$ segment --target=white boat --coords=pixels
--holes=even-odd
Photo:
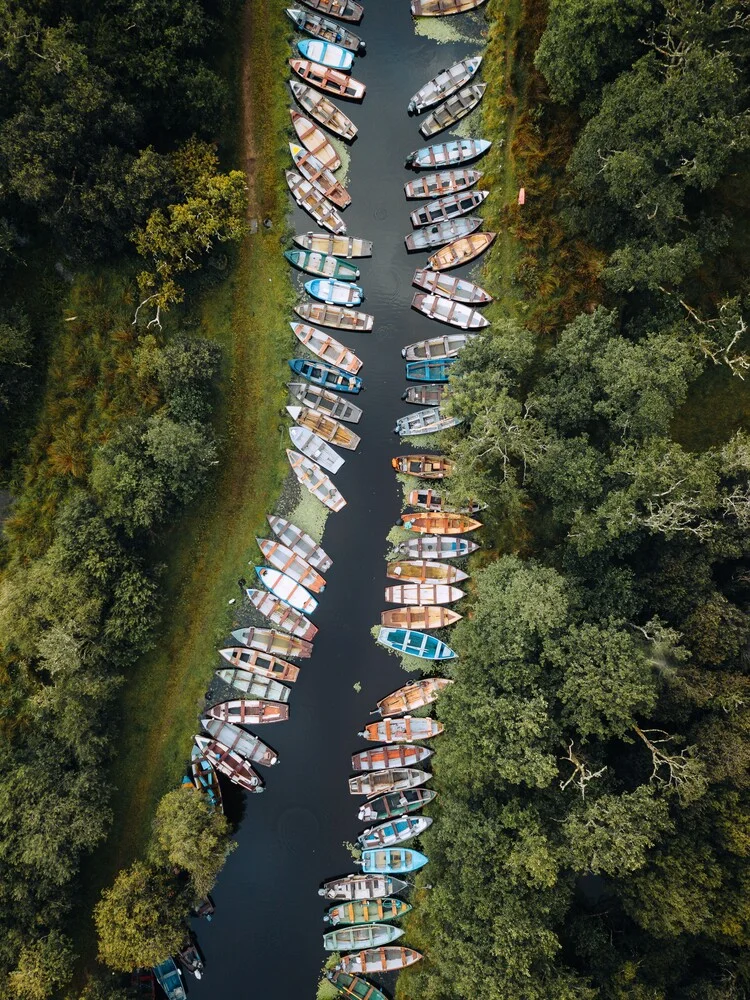
[[[431,112],[420,126],[420,131],[424,138],[428,138],[450,127],[470,113],[480,102],[484,94],[487,84],[483,83],[467,86],[451,96]]]
[[[278,763],[278,755],[257,737],[253,734],[231,723],[207,717],[203,717],[200,722],[204,729],[216,740],[251,763],[271,766]]]
[[[408,360],[436,360],[455,357],[476,334],[455,334],[451,333],[408,345],[402,349],[402,357]]]
[[[318,435],[321,439],[329,444],[355,451],[360,442],[360,437],[349,428],[345,426],[323,412],[308,406],[286,406],[287,411],[296,423]]]
[[[395,791],[400,791],[415,788],[424,784],[432,777],[431,773],[415,768],[392,768],[381,771],[368,772],[349,778],[349,790],[351,795],[364,795],[369,798]]]
[[[408,155],[405,162],[405,167],[417,170],[422,169],[431,169],[436,170],[473,160],[483,155],[488,151],[492,144],[491,140],[467,138],[432,145],[415,150]]]
[[[337,69],[346,72],[352,68],[354,57],[352,52],[336,44],[316,38],[298,41],[297,47],[302,57],[329,68]]]
[[[314,154],[303,147],[291,142],[289,148],[297,171],[309,182],[329,201],[341,209],[347,208],[351,201],[351,197],[343,186],[336,179],[332,171],[325,166]]]
[[[459,558],[465,557],[476,551],[479,547],[477,543],[467,539],[438,535],[426,534],[416,538],[411,538],[397,545],[395,551],[399,554],[409,558],[435,560]]]
[[[463,418],[458,416],[450,416],[443,414],[441,407],[430,407],[398,419],[394,431],[401,436],[418,436],[437,432],[452,428],[463,422]]]
[[[309,118],[294,109],[290,108],[290,115],[294,129],[302,145],[322,163],[324,167],[332,171],[338,170],[341,165],[340,157],[326,137],[323,131]]]
[[[362,415],[362,410],[358,407],[332,392],[306,382],[292,382],[287,384],[291,395],[303,405],[323,413],[332,418],[349,423],[358,423]]]
[[[274,515],[267,515],[267,519],[274,534],[295,553],[302,556],[309,564],[322,573],[326,573],[334,562],[315,540],[287,519]]]
[[[410,583],[408,584],[399,584],[385,588],[385,600],[389,603],[401,605],[441,605],[454,603],[465,596],[465,592],[458,587],[441,584],[426,584]]]
[[[290,322],[291,327],[296,337],[305,347],[322,360],[339,368],[350,374],[355,374],[362,368],[362,361],[354,353],[332,337],[320,330],[307,324]]]
[[[358,131],[351,120],[327,97],[323,94],[318,93],[311,87],[296,81],[290,81],[290,87],[295,98],[303,109],[321,125],[348,141],[353,141]]]
[[[476,56],[461,61],[442,71],[418,90],[410,100],[408,106],[409,114],[419,114],[455,93],[468,83],[476,74],[481,66],[482,56]]]
[[[357,839],[363,849],[374,849],[392,847],[421,835],[433,822],[432,818],[421,816],[405,816],[394,819],[390,819],[373,827],[368,828],[359,835]]]
[[[413,199],[436,198],[465,191],[476,185],[483,175],[481,171],[471,168],[464,168],[441,171],[423,175],[405,183],[404,190],[407,199]]]
[[[251,672],[239,669],[224,668],[215,672],[222,681],[247,697],[268,700],[287,704],[292,690],[280,682],[259,676]]]
[[[311,566],[308,562],[277,539],[268,539],[256,537],[256,541],[262,553],[271,566],[287,575],[314,593],[321,593],[325,588],[325,580],[321,574]]]
[[[318,251],[346,259],[372,256],[373,245],[372,241],[368,241],[361,238],[353,237],[334,236],[324,233],[308,232],[304,234],[298,234],[293,237],[293,242],[303,249]]]
[[[480,228],[483,222],[482,218],[475,216],[467,216],[454,219],[448,219],[416,230],[405,237],[406,250],[413,251],[436,248],[471,234]]]
[[[310,459],[318,464],[327,471],[333,474],[337,473],[343,465],[345,460],[336,453],[319,435],[307,428],[302,426],[289,427],[289,435],[293,445],[297,449]]]
[[[257,575],[265,586],[277,597],[291,605],[295,609],[307,615],[314,613],[318,605],[318,601],[309,592],[306,588],[286,574],[270,567],[256,567]]]
[[[312,184],[295,171],[287,170],[285,174],[288,186],[297,204],[315,219],[317,223],[335,234],[346,234],[346,225],[336,209]]]
[[[412,284],[430,294],[434,294],[475,306],[485,305],[492,301],[492,296],[481,287],[465,279],[458,278],[447,274],[426,269],[417,269],[412,280]]]
[[[340,511],[346,505],[346,501],[317,463],[307,458],[295,450],[287,449],[286,453],[292,469],[299,482],[330,509],[335,512]]]
[[[422,226],[429,226],[439,222],[469,214],[479,207],[488,196],[489,192],[485,190],[469,190],[448,195],[426,203],[410,213],[410,220],[414,228]]]
[[[246,595],[258,612],[266,617],[280,628],[294,636],[309,642],[313,640],[318,631],[317,627],[300,612],[285,601],[266,591],[252,588],[246,588]]]
[[[489,321],[476,310],[462,303],[436,295],[430,295],[419,292],[413,296],[412,307],[432,319],[463,329],[482,329],[490,325]]]

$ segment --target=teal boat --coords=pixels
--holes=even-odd
[[[157,981],[166,995],[167,1000],[186,1000],[187,995],[182,982],[182,975],[173,958],[171,957],[153,968],[154,973]]]
[[[339,993],[357,1000],[387,1000],[386,996],[372,984],[362,978],[340,970],[328,970],[325,975]]]
[[[427,659],[440,660],[446,660],[456,658],[457,654],[449,647],[435,637],[422,632],[404,629],[381,627],[377,637],[377,642],[398,652]]]
[[[430,817],[420,816],[404,816],[389,820],[367,829],[357,837],[360,847],[368,849],[375,849],[379,847],[387,847],[401,843],[421,835],[433,822]]]
[[[437,793],[429,789],[417,788],[406,789],[393,791],[367,801],[359,809],[358,818],[365,821],[376,820],[384,820],[389,818],[402,816],[418,810],[433,801]],[[424,777],[424,772],[417,773]]]
[[[391,848],[389,849],[368,849],[363,851],[359,862],[365,874],[396,874],[417,871],[428,863],[428,857],[414,850],[399,848]]]
[[[311,297],[327,304],[350,307],[360,305],[364,297],[363,289],[357,285],[326,278],[316,278],[306,282],[304,286],[305,290]]]
[[[400,938],[404,933],[403,929],[387,924],[370,923],[345,927],[323,934],[323,944],[326,951],[348,951],[380,947],[388,944]]]
[[[331,254],[308,250],[288,250],[283,253],[290,264],[302,271],[318,277],[323,277],[346,281],[356,281],[360,275],[359,268],[349,262],[339,259]]]
[[[359,376],[351,375],[331,365],[302,358],[295,358],[288,361],[290,367],[294,372],[313,384],[324,388],[346,393],[359,393],[363,386],[362,380]]]
[[[451,366],[455,363],[455,359],[441,359],[439,360],[427,360],[410,362],[406,364],[406,379],[414,381],[420,381],[440,383],[447,383]]]
[[[387,897],[375,899],[350,901],[341,903],[329,909],[323,920],[334,927],[338,926],[390,921],[400,918],[411,910],[411,906],[398,898]]]

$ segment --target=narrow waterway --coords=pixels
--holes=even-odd
[[[391,456],[415,449],[400,445],[393,431],[396,418],[412,408],[400,400],[405,384],[400,348],[407,343],[442,332],[443,328],[410,309],[412,272],[425,261],[425,254],[406,256],[403,239],[412,226],[402,184],[413,175],[402,169],[406,153],[425,144],[406,110],[410,96],[441,69],[479,49],[478,41],[438,42],[416,35],[407,0],[365,0],[366,14],[357,31],[367,40],[367,55],[356,60],[353,75],[368,85],[363,105],[341,104],[360,129],[352,148],[347,185],[353,200],[345,215],[349,234],[374,240],[374,258],[359,262],[366,298],[362,308],[376,316],[373,334],[333,333],[362,357],[365,390],[356,400],[365,413],[356,430],[363,438],[357,453],[342,452],[347,461],[334,480],[349,503],[342,512],[329,516],[323,543],[334,562],[314,620],[320,629],[312,659],[300,661],[301,675],[292,692],[290,721],[259,732],[280,754],[280,765],[264,772],[267,788],[263,795],[248,796],[237,838],[238,848],[230,858],[213,895],[217,910],[212,923],[195,923],[206,964],[204,980],[188,982],[193,996],[220,998],[256,996],[271,1000],[312,999],[325,955],[322,946],[324,904],[316,892],[323,879],[355,870],[344,841],[354,841],[364,825],[357,821],[357,802],[347,789],[351,753],[363,745],[357,736],[376,700],[406,681],[398,659],[376,645],[369,631],[384,608],[386,535],[400,512],[400,488],[390,465]],[[296,207],[293,218],[298,232],[319,228]],[[456,27],[476,35],[477,20],[461,16]]]

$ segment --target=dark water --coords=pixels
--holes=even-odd
[[[386,535],[400,512],[401,489],[390,466],[391,456],[415,449],[400,445],[392,430],[397,417],[414,408],[399,399],[405,387],[401,346],[441,332],[443,328],[410,309],[412,273],[426,258],[405,253],[403,238],[412,227],[402,185],[414,175],[402,169],[406,153],[425,144],[406,110],[409,97],[439,70],[478,50],[477,43],[440,43],[416,36],[407,0],[366,0],[366,14],[358,31],[367,41],[367,56],[356,59],[353,75],[368,85],[363,105],[340,102],[358,127],[347,184],[353,200],[345,215],[349,234],[374,240],[374,258],[359,262],[366,299],[362,308],[376,316],[373,334],[332,332],[361,356],[366,390],[357,398],[365,413],[356,431],[363,437],[358,453],[342,452],[347,461],[335,479],[349,505],[328,518],[323,545],[335,561],[314,619],[320,630],[312,659],[301,661],[301,675],[292,692],[290,722],[257,730],[280,753],[280,764],[264,771],[267,792],[247,798],[236,852],[230,857],[213,895],[217,909],[212,923],[195,922],[207,968],[203,981],[188,980],[193,997],[258,996],[267,1000],[312,999],[325,954],[322,947],[324,901],[316,894],[321,880],[355,870],[343,841],[354,841],[364,825],[356,820],[358,801],[347,792],[351,752],[364,746],[357,736],[376,700],[406,681],[398,659],[376,645],[369,631],[384,608]],[[294,223],[301,232],[318,227],[295,207]]]

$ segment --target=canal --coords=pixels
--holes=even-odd
[[[376,317],[373,334],[352,334],[330,331],[362,357],[365,390],[356,400],[365,412],[356,430],[363,438],[357,453],[342,452],[347,461],[334,480],[348,502],[343,511],[328,518],[323,545],[334,561],[314,620],[319,630],[312,659],[300,661],[302,674],[292,690],[290,722],[260,732],[280,754],[280,765],[264,772],[267,787],[264,795],[248,796],[236,838],[239,846],[229,859],[213,895],[217,910],[211,923],[195,922],[206,965],[204,980],[188,982],[192,996],[219,999],[252,995],[270,1000],[313,999],[324,955],[322,944],[324,904],[317,892],[321,880],[355,870],[344,842],[354,841],[364,825],[357,820],[357,800],[347,790],[351,753],[364,745],[357,735],[378,699],[407,680],[398,659],[377,646],[370,633],[384,607],[386,536],[400,513],[400,488],[390,464],[391,456],[416,449],[399,445],[393,429],[397,417],[414,408],[400,401],[405,385],[401,348],[407,343],[438,334],[445,329],[410,309],[413,271],[425,261],[425,255],[406,255],[403,237],[410,231],[409,212],[417,203],[404,200],[403,183],[415,175],[403,169],[405,154],[425,143],[406,110],[410,96],[441,69],[479,50],[479,40],[438,41],[417,35],[407,0],[365,0],[366,14],[356,31],[367,41],[367,56],[357,59],[352,74],[368,86],[363,105],[340,103],[359,128],[346,181],[353,202],[344,214],[349,234],[374,241],[374,257],[360,262],[365,299],[362,308]],[[479,17],[448,18],[437,30],[478,35]],[[292,220],[298,233],[319,228],[295,206]]]

